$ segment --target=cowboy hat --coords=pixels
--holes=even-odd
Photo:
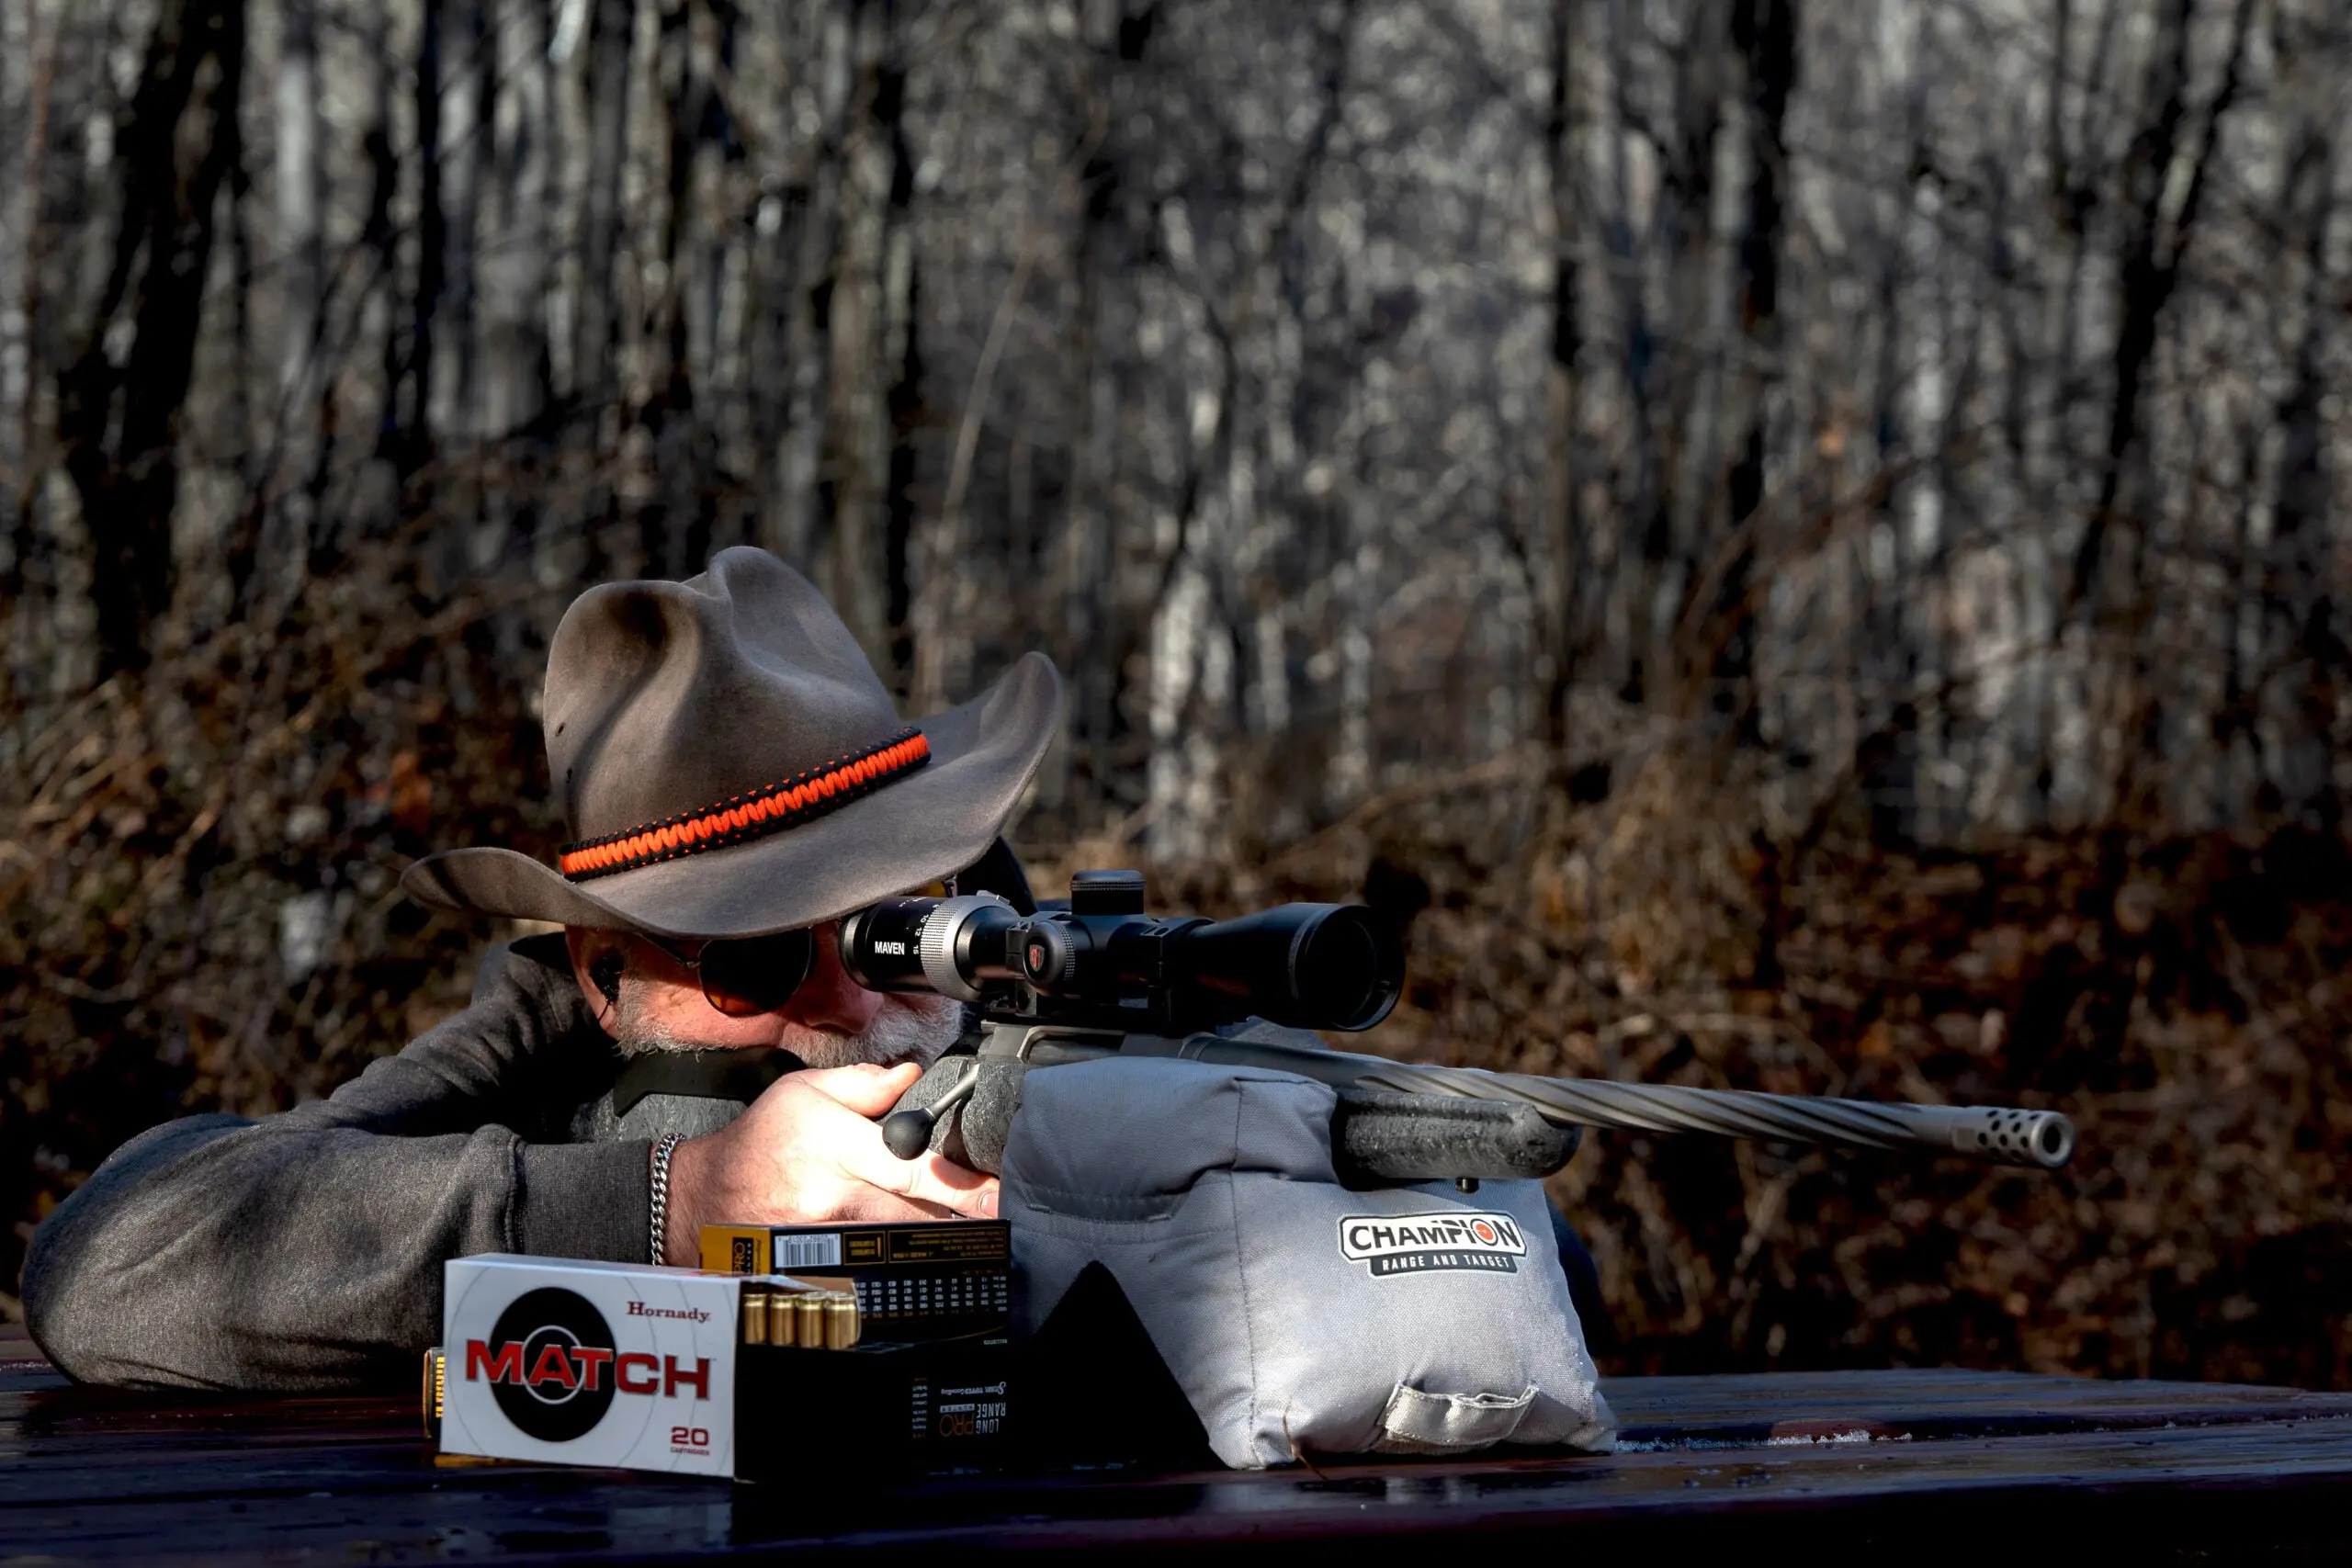
[[[726,549],[695,579],[615,582],[585,592],[565,614],[550,647],[543,709],[549,772],[572,836],[552,866],[507,848],[467,847],[427,856],[403,874],[403,889],[425,907],[693,939],[755,936],[821,922],[961,871],[987,853],[1039,765],[1059,726],[1060,683],[1050,660],[1033,651],[974,701],[908,724],[852,634],[808,580],[764,550]]]

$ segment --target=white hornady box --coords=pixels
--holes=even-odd
[[[737,1312],[743,1280],[675,1268],[488,1254],[446,1263],[442,1343],[447,1365],[440,1445],[445,1451],[490,1457],[722,1475],[734,1472]]]

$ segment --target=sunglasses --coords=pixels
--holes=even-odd
[[[689,952],[640,931],[638,936],[696,976],[705,999],[718,1011],[729,1017],[748,1017],[771,1012],[784,1006],[805,982],[813,965],[816,932],[805,928],[752,938],[707,940]]]

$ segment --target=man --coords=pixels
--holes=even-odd
[[[1051,662],[1033,652],[971,704],[907,725],[844,625],[807,581],[772,556],[739,547],[688,582],[631,581],[590,590],[567,611],[550,648],[545,702],[547,755],[572,837],[554,867],[499,847],[454,850],[413,866],[403,886],[430,908],[560,922],[565,931],[492,952],[468,1009],[322,1100],[259,1122],[207,1114],[155,1128],[118,1150],[34,1235],[21,1287],[30,1331],[59,1367],[85,1381],[313,1390],[413,1382],[415,1354],[438,1335],[443,1261],[482,1251],[692,1264],[699,1224],[994,1214],[996,1181],[933,1156],[903,1163],[887,1152],[875,1122],[962,1029],[957,1003],[865,992],[841,971],[832,938],[840,916],[959,874],[989,855],[1057,730],[1060,688]]]

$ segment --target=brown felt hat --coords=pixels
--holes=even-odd
[[[1016,807],[1058,728],[1060,688],[1052,662],[1033,651],[976,700],[911,723],[902,719],[853,635],[808,581],[765,551],[741,547],[718,554],[703,575],[685,581],[627,581],[591,589],[570,606],[550,646],[544,705],[548,765],[571,835],[554,867],[512,850],[481,846],[444,852],[412,865],[401,884],[426,907],[688,938],[753,936],[818,923],[956,873],[981,858]]]

